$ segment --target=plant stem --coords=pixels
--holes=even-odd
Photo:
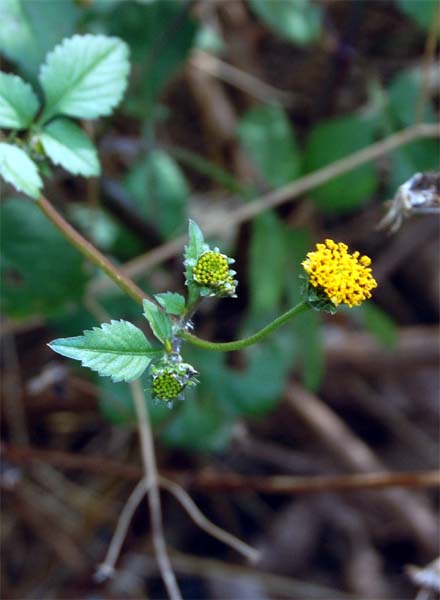
[[[162,578],[169,596],[171,600],[182,600],[173,569],[168,555],[163,533],[162,520],[162,515],[159,491],[159,479],[155,457],[153,438],[148,412],[145,405],[145,400],[140,381],[136,380],[130,385],[137,415],[138,426],[141,445],[141,451],[145,474],[145,481],[148,488],[148,497],[154,549]]]
[[[39,208],[73,246],[90,261],[107,274],[125,293],[142,306],[143,299],[148,297],[134,282],[125,275],[113,264],[96,248],[77,231],[74,229],[45,197],[41,195],[36,202]]]
[[[311,308],[305,301],[302,301],[287,311],[253,335],[243,339],[230,342],[209,342],[187,332],[181,332],[179,336],[196,346],[207,350],[220,351],[234,351],[243,349],[260,341],[276,329],[295,316]]]

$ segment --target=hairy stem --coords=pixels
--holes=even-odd
[[[145,480],[148,487],[148,499],[149,503],[153,542],[154,547],[161,575],[169,596],[171,600],[183,600],[181,596],[168,554],[163,534],[161,505],[159,491],[159,479],[155,457],[153,438],[148,412],[146,408],[144,395],[139,380],[135,380],[131,385],[132,393],[137,415],[138,426],[141,444],[141,451],[144,467],[146,479]]]
[[[134,282],[125,275],[98,250],[67,222],[64,218],[55,208],[50,201],[41,195],[36,202],[39,208],[73,246],[90,261],[107,274],[125,293],[142,306],[143,299],[148,297]]]
[[[207,350],[228,352],[240,350],[256,343],[263,339],[268,335],[295,316],[311,308],[304,300],[284,313],[253,335],[243,339],[230,342],[209,342],[185,331],[179,334],[182,338],[196,346]]]

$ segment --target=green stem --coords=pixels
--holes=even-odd
[[[180,333],[180,337],[196,346],[207,350],[218,351],[224,351],[224,352],[240,350],[258,342],[292,318],[310,308],[306,301],[302,301],[284,313],[253,335],[243,339],[230,342],[221,343],[211,342],[207,341],[187,332]]]
[[[107,274],[125,293],[142,306],[144,298],[150,298],[134,282],[127,277],[98,250],[67,222],[64,218],[44,196],[40,196],[36,203],[39,208],[46,216],[59,230],[70,243],[90,261]]]

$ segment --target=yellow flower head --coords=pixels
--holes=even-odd
[[[324,244],[316,244],[316,251],[307,253],[307,259],[301,263],[308,276],[310,284],[325,294],[334,306],[344,303],[351,307],[359,305],[365,300],[371,298],[371,290],[378,286],[370,268],[371,260],[368,256],[361,256],[357,250],[352,255],[348,251],[348,246],[343,243],[337,243],[330,239],[326,239]]]
[[[177,377],[171,372],[165,372],[158,375],[153,378],[152,389],[155,397],[160,400],[173,400],[182,392],[183,388],[182,384],[179,382]]]

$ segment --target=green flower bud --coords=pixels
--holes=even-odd
[[[224,283],[228,277],[229,273],[229,265],[227,257],[225,255],[218,252],[209,251],[202,254],[199,258],[193,270],[193,276],[195,281],[200,285],[208,287],[218,287]]]
[[[153,378],[152,387],[154,397],[160,400],[166,401],[173,400],[179,396],[183,389],[182,385],[174,374],[170,372],[165,372]]]

